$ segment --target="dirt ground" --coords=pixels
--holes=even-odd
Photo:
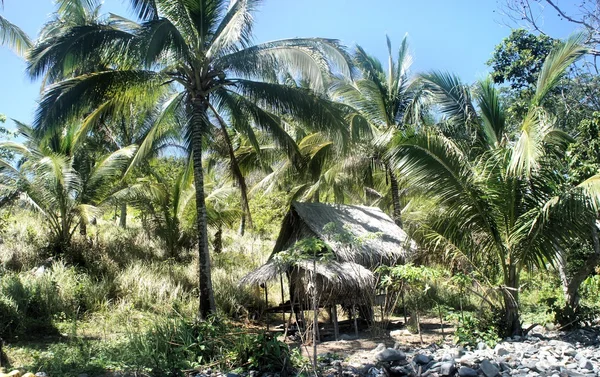
[[[393,347],[397,342],[400,348],[409,348],[424,347],[433,343],[452,343],[454,328],[451,323],[444,323],[443,332],[438,318],[423,317],[421,323],[422,343],[419,334],[410,332],[404,324],[403,318],[392,318],[386,329],[376,325],[370,329],[365,325],[359,327],[359,335],[356,339],[353,323],[340,323],[340,340],[336,341],[333,335],[333,325],[328,323],[320,323],[321,342],[317,344],[317,354],[333,354],[351,364],[365,364],[374,362],[374,350],[381,342],[388,347]],[[304,355],[312,358],[313,346],[311,342],[302,343],[297,341],[291,341],[290,346],[300,346]]]

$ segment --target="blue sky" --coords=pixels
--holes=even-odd
[[[385,34],[390,36],[394,49],[398,45],[407,32],[414,57],[413,71],[417,73],[432,70],[444,70],[457,73],[468,83],[486,75],[488,70],[485,63],[490,57],[495,45],[510,33],[510,28],[500,14],[499,4],[503,0],[373,0],[369,1],[359,0],[265,0],[256,15],[255,38],[256,43],[277,39],[295,37],[321,37],[336,38],[349,47],[359,44],[370,53],[385,62],[386,54]],[[0,46],[0,114],[26,122],[31,122],[39,95],[39,82],[33,82],[25,76],[25,63],[6,48]],[[5,0],[5,7],[0,11],[4,17],[23,28],[33,38],[54,8],[53,0]],[[572,26],[547,18],[545,26],[553,37],[567,37],[573,30]],[[131,17],[126,2],[119,0],[105,0],[103,10]]]

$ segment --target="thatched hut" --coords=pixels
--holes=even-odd
[[[409,257],[415,246],[404,231],[394,223],[392,219],[378,208],[373,207],[294,202],[284,220],[272,254],[266,264],[244,277],[240,284],[260,284],[279,278],[283,273],[289,280],[291,302],[309,309],[312,295],[316,292],[320,306],[351,305],[371,305],[375,294],[375,279],[373,271],[377,266],[401,263]],[[325,259],[319,258],[316,262],[309,258],[298,260],[279,257],[287,251],[292,250],[298,242],[312,237],[322,240],[331,251],[332,257]],[[316,279],[312,279],[312,273],[316,271]],[[316,290],[312,288],[313,280],[316,284]]]

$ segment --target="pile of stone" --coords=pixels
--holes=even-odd
[[[509,338],[491,348],[481,342],[475,349],[471,350],[460,347],[430,345],[425,348],[416,349],[402,348],[398,343],[392,348],[386,348],[384,344],[379,344],[372,352],[374,362],[361,365],[346,364],[337,360],[332,361],[329,368],[325,368],[327,376],[344,376],[391,377],[395,376],[466,377],[591,377],[600,376],[600,333],[588,330],[579,330],[575,333],[535,334],[530,336]]]

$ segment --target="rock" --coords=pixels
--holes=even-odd
[[[456,356],[453,355],[448,353],[446,353],[442,355],[441,360],[443,362],[454,362]]]
[[[477,345],[477,350],[481,350],[479,351],[485,350],[489,348],[486,343],[482,342],[479,342]]]
[[[563,355],[571,357],[574,357],[577,353],[576,349],[575,349],[571,347],[569,348],[564,349],[563,354]]]
[[[409,336],[413,334],[408,330],[406,329],[402,329],[400,330],[396,330],[390,331],[390,335],[391,337],[400,336]]]
[[[48,375],[44,372],[38,372],[34,375],[37,377],[48,377]]]
[[[227,372],[225,376],[228,377],[240,377],[240,375],[236,373],[230,372],[228,374]]]
[[[375,365],[371,364],[366,364],[362,366],[359,371],[361,375],[365,375],[369,373],[369,371],[373,368],[375,368]]]
[[[417,364],[421,365],[425,365],[429,363],[432,359],[431,357],[423,354],[418,354],[414,356],[413,361],[414,362]]]
[[[387,348],[386,347],[384,343],[379,343],[373,351],[374,353],[378,353],[383,351]]]
[[[496,347],[495,351],[498,356],[504,356],[510,354],[510,351],[503,347]]]
[[[508,371],[511,371],[512,368],[511,367],[507,362],[503,362],[503,361],[499,363],[500,369],[500,370],[504,372]]]
[[[445,362],[440,365],[439,374],[442,376],[448,376],[453,375],[456,369],[454,363],[452,362]]]
[[[486,377],[495,377],[499,375],[500,373],[497,367],[492,364],[488,359],[483,359],[480,365],[480,368],[483,373]]]
[[[579,368],[583,369],[592,370],[594,369],[593,364],[586,358],[581,358],[579,362]]]
[[[537,370],[539,372],[543,372],[549,369],[550,369],[550,367],[549,363],[543,360],[541,360],[536,363],[535,364],[535,370]]]
[[[396,350],[392,348],[387,348],[377,354],[375,357],[378,361],[383,362],[402,361],[406,359],[406,356],[402,351]]]
[[[461,377],[477,377],[478,375],[477,371],[474,370],[474,369],[467,367],[463,366],[458,369],[458,375]]]

